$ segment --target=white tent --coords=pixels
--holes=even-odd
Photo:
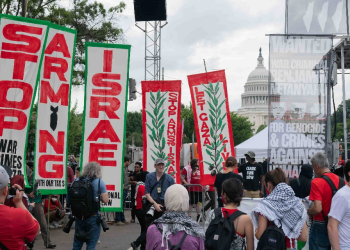
[[[257,159],[261,159],[269,156],[268,151],[268,127],[269,129],[268,125],[267,127],[258,133],[254,135],[254,136],[235,147],[235,151],[236,157],[237,159],[241,158],[245,158],[244,154],[245,154],[249,151],[253,151],[255,154]]]

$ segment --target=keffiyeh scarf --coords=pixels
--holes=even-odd
[[[281,226],[286,236],[290,239],[297,239],[300,235],[303,227],[307,218],[306,210],[300,199],[296,197],[292,188],[285,183],[279,183],[269,195],[258,204],[256,208],[252,211],[251,216],[254,227],[258,227],[258,218],[260,213],[262,215],[270,221],[274,222],[277,227]]]
[[[164,243],[163,239],[165,239],[166,244],[168,243],[169,237],[170,234],[174,234],[181,231],[184,231],[189,235],[200,238],[205,239],[205,233],[203,229],[198,223],[191,219],[188,215],[183,212],[177,212],[169,211],[171,212],[166,212],[163,216],[153,222],[156,224],[161,224],[162,226],[163,231],[162,236],[162,247],[164,247]]]

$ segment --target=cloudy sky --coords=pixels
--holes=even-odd
[[[227,78],[230,108],[231,112],[240,108],[242,94],[244,90],[244,85],[250,72],[255,69],[257,63],[258,51],[261,46],[266,67],[268,63],[268,56],[269,40],[266,34],[276,34],[284,32],[284,21],[285,1],[277,0],[218,0],[214,1],[202,0],[167,0],[167,7],[168,23],[162,30],[162,43],[161,63],[165,71],[165,80],[178,79],[182,81],[182,103],[189,104],[191,98],[187,79],[187,75],[204,72],[203,58],[205,59],[208,71],[225,69]],[[118,22],[125,32],[126,43],[131,44],[130,77],[137,80],[137,90],[141,93],[141,82],[144,78],[144,56],[145,36],[143,32],[135,26],[133,0],[125,0],[126,10],[120,17]],[[82,87],[74,88],[72,102],[78,102],[78,110],[83,111],[83,92]],[[137,100],[128,103],[128,111],[141,111],[141,96],[137,94]],[[341,100],[341,83],[335,87],[335,97],[337,106]],[[116,0],[97,0],[104,4],[106,8],[115,5]],[[61,0],[63,5],[70,0]],[[349,83],[346,88],[350,90]],[[145,25],[140,22],[140,26]]]

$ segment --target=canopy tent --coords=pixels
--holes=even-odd
[[[244,154],[245,154],[249,151],[253,151],[258,159],[267,157],[269,156],[268,151],[268,125],[267,127],[258,133],[254,135],[254,136],[235,147],[235,154],[237,159],[241,158],[245,158]]]

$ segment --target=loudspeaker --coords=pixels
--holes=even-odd
[[[166,21],[167,18],[166,13],[166,0],[134,0],[134,4],[135,20],[136,22],[143,21]]]

